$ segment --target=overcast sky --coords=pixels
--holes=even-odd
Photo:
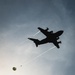
[[[75,75],[75,24],[75,1],[73,0],[0,0],[0,75]],[[41,39],[45,38],[45,36],[41,33],[40,33],[35,36],[32,35],[36,34],[39,30],[38,31],[37,27],[41,27],[45,29],[47,28],[45,27],[49,27],[49,30],[53,30],[53,32],[59,31],[60,30],[64,30],[64,32],[60,37],[61,42],[62,40],[62,44],[60,44],[60,49],[55,48],[44,54],[35,60],[33,60],[34,58],[43,52],[55,46],[51,43],[49,44],[42,45],[37,48],[36,48],[34,43],[26,38],[31,37]],[[14,72],[12,69],[13,66],[17,67],[17,70]],[[31,60],[33,61],[28,64],[25,64],[30,61],[32,61]]]

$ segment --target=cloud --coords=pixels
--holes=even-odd
[[[9,71],[10,66],[16,65],[18,66],[21,64],[25,67],[23,68],[17,72],[16,75],[18,74],[23,74],[25,75],[27,71],[27,75],[33,74],[38,75],[75,75],[74,71],[75,69],[74,62],[75,64],[74,56],[75,58],[74,44],[75,46],[74,36],[75,38],[74,32],[75,34],[74,27],[75,29],[74,14],[75,16],[74,9],[74,1],[66,0],[2,0],[2,1],[0,0],[0,36],[0,55],[2,68],[2,73],[0,74],[5,75],[3,72],[7,73],[5,71],[5,70],[9,73],[8,71]],[[25,61],[26,62],[29,60],[31,60],[39,54],[45,51],[55,45],[51,44],[48,44],[40,46],[37,49],[34,44],[27,39],[28,37],[32,37],[32,35],[36,33],[38,31],[37,27],[39,27],[39,26],[43,28],[49,27],[51,31],[52,29],[54,33],[55,32],[62,29],[64,32],[62,36],[60,36],[60,41],[61,39],[62,43],[60,46],[62,48],[58,49],[56,48],[46,54],[45,54],[39,58],[34,62],[33,61],[30,66],[29,64],[27,68],[25,65]],[[37,38],[43,38],[45,37],[41,33],[34,37]],[[7,66],[8,64],[9,66],[9,67]],[[5,67],[5,69],[4,68],[2,67]],[[7,69],[8,67],[8,70],[6,70]],[[18,72],[20,71],[20,73]],[[11,75],[11,72],[10,73]]]

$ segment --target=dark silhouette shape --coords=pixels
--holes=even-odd
[[[15,72],[17,68],[15,67],[12,68]]]
[[[37,48],[38,46],[39,45],[47,43],[53,43],[57,48],[61,48],[59,46],[59,43],[61,43],[61,41],[56,41],[60,38],[59,37],[63,32],[63,30],[61,30],[55,33],[52,32],[54,31],[49,31],[48,32],[49,28],[45,29],[43,29],[39,27],[37,28],[47,37],[42,40],[40,40],[32,38],[28,38],[28,39],[33,41],[35,44]]]

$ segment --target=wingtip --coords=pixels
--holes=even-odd
[[[38,29],[40,28],[39,26]]]
[[[31,39],[29,38],[28,38],[29,40]]]
[[[32,38],[27,38],[30,40],[32,40]]]

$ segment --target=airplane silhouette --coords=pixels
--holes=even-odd
[[[61,48],[59,46],[59,43],[61,43],[61,41],[56,41],[60,38],[59,37],[63,32],[63,30],[61,30],[55,33],[52,32],[54,31],[49,31],[48,32],[49,28],[45,29],[43,29],[39,27],[37,28],[47,37],[41,40],[36,39],[32,38],[28,38],[28,39],[33,41],[35,44],[37,48],[38,46],[39,45],[47,43],[53,43],[57,48]]]

